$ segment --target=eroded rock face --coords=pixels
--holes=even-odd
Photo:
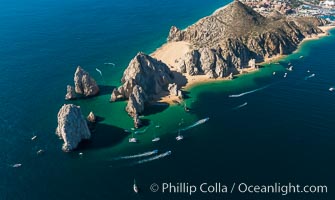
[[[147,99],[146,95],[143,90],[140,86],[136,85],[133,89],[133,91],[129,98],[126,108],[126,110],[130,116],[134,117],[139,114],[141,114],[144,110],[145,103]]]
[[[133,117],[134,123],[134,127],[136,128],[140,128],[142,126],[142,122],[139,117],[138,115],[137,115]]]
[[[97,95],[99,92],[99,88],[95,80],[84,70],[79,66],[78,66],[74,76],[75,90],[76,93],[81,94],[87,97]]]
[[[212,15],[204,18],[184,30],[179,30],[176,26],[171,28],[168,38],[168,42],[184,41],[190,43],[194,48],[181,59],[179,60],[177,65],[178,71],[191,75],[206,74],[209,78],[226,77],[232,73],[235,74],[239,73],[237,69],[250,67],[254,66],[253,61],[257,62],[261,62],[265,59],[278,55],[288,54],[293,52],[304,38],[322,32],[317,26],[328,24],[325,20],[314,17],[289,17],[282,15],[264,17],[249,7],[238,1],[234,1],[223,9],[216,12]]]
[[[66,152],[70,151],[76,148],[81,141],[85,139],[90,139],[91,135],[87,125],[87,123],[81,112],[81,111],[80,107],[72,104],[64,104],[58,113],[58,126],[56,130],[56,134],[62,139],[63,139],[64,143],[62,147],[62,150]]]
[[[150,100],[153,96],[158,94],[163,91],[167,91],[168,84],[172,82],[173,78],[173,75],[167,65],[162,62],[155,59],[150,56],[140,52],[132,59],[124,73],[121,80],[122,84],[119,88],[113,90],[111,97],[111,101],[115,101],[123,99],[129,99],[126,110],[130,116],[134,117],[144,111],[144,106],[146,102]]]
[[[75,90],[73,86],[67,85],[67,93],[65,97],[65,100],[72,100],[77,98],[77,96],[75,92]]]
[[[138,85],[142,87],[144,91],[147,95],[157,94],[166,89],[167,85],[172,82],[173,75],[167,65],[162,62],[155,59],[150,56],[141,52],[136,55],[134,59],[133,58],[125,71],[121,81],[124,85],[131,82],[133,86]]]
[[[168,88],[170,95],[174,96],[178,96],[178,87],[176,83],[172,83],[174,84],[169,84]]]

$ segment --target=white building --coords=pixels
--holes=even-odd
[[[335,4],[334,0],[325,0],[327,1],[320,2],[320,6],[333,7],[335,6]]]

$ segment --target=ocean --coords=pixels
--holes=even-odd
[[[128,135],[123,131],[132,127],[133,123],[124,110],[126,102],[108,103],[113,88],[120,85],[120,79],[130,60],[140,51],[150,53],[163,44],[172,25],[184,28],[231,1],[213,0],[208,2],[197,0],[161,1],[155,4],[151,1],[107,0],[90,1],[86,0],[39,0],[28,2],[21,0],[3,0],[0,9],[0,68],[2,76],[0,80],[1,99],[0,108],[0,200],[43,199],[204,199],[334,199],[335,135],[335,94],[328,89],[335,86],[335,30],[327,37],[303,43],[298,51],[276,63],[270,64],[256,72],[241,76],[231,81],[208,83],[192,87],[188,92],[187,106],[191,108],[191,112],[185,112],[183,106],[177,105],[167,107],[153,105],[143,117],[151,122],[147,129],[141,128],[137,136],[140,142],[136,144],[128,143]],[[61,151],[62,142],[55,134],[58,110],[65,102],[80,105],[84,116],[92,111],[103,120],[97,124],[91,141],[84,143],[78,151],[67,153]],[[161,191],[163,183],[197,185],[204,183],[212,184],[219,182],[231,188],[233,184],[268,185],[274,184],[327,185],[328,194],[289,194],[284,196],[279,193],[265,194],[231,192],[225,193],[207,193],[197,192],[191,196],[185,192]],[[96,79],[102,90],[98,97],[74,101],[65,101],[66,85],[73,84],[73,74],[79,64]],[[179,129],[187,127],[206,117],[210,118],[208,122],[182,132],[184,140],[177,142],[175,138]],[[153,160],[144,160],[151,157],[125,157],[158,150],[157,156],[171,150],[171,155],[157,157]],[[141,194],[134,194],[132,186],[135,178]],[[150,186],[156,182],[160,188],[158,192],[150,192]],[[156,143],[151,143],[154,133],[162,139]],[[286,71],[289,62],[294,66],[293,71]],[[40,156],[35,153],[41,148],[46,152]],[[18,169],[11,166],[17,163],[23,164]],[[103,77],[97,72],[95,68],[101,69]],[[234,94],[241,97],[228,97]],[[36,134],[36,140],[30,140]],[[282,76],[288,72],[286,79]],[[312,73],[316,76],[308,78]]]

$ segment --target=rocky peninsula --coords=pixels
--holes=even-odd
[[[140,126],[139,114],[143,113],[146,103],[159,100],[170,103],[177,97],[182,100],[182,93],[180,89],[193,83],[214,80],[232,79],[234,75],[246,73],[257,69],[259,63],[284,55],[292,53],[304,39],[314,37],[324,32],[318,27],[326,25],[328,21],[315,17],[291,17],[275,11],[267,16],[262,15],[239,1],[235,1],[219,9],[211,15],[202,19],[182,31],[175,26],[171,27],[166,43],[149,56],[143,53],[138,53],[126,69],[121,80],[122,85],[113,91],[111,97],[111,102],[123,99],[128,101],[126,110],[130,116],[134,118],[135,128]]]
[[[58,126],[56,130],[56,134],[64,141],[62,148],[63,151],[67,152],[75,149],[81,141],[86,139],[90,139],[91,135],[91,134],[87,125],[87,123],[83,115],[82,114],[80,107],[72,104],[66,104],[61,107],[61,108],[58,113]]]
[[[285,55],[292,53],[304,39],[314,37],[323,32],[319,27],[327,24],[327,21],[316,17],[304,17],[284,15],[275,11],[265,17],[239,1],[235,1],[220,9],[211,15],[202,19],[183,30],[181,30],[174,26],[171,27],[166,44],[154,52],[152,56],[168,65],[171,70],[182,73],[188,79],[188,84],[216,79],[227,79],[234,75],[242,74],[257,69],[257,64]]]

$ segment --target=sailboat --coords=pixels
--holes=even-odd
[[[136,180],[134,179],[133,189],[135,193],[138,193],[139,191],[138,186],[136,184]]]
[[[136,143],[137,141],[137,140],[134,136],[134,132],[132,132],[132,136],[133,137],[129,138],[129,142],[132,143]]]
[[[177,141],[179,141],[183,139],[184,137],[180,134],[180,130],[178,130],[178,136],[176,138]]]

